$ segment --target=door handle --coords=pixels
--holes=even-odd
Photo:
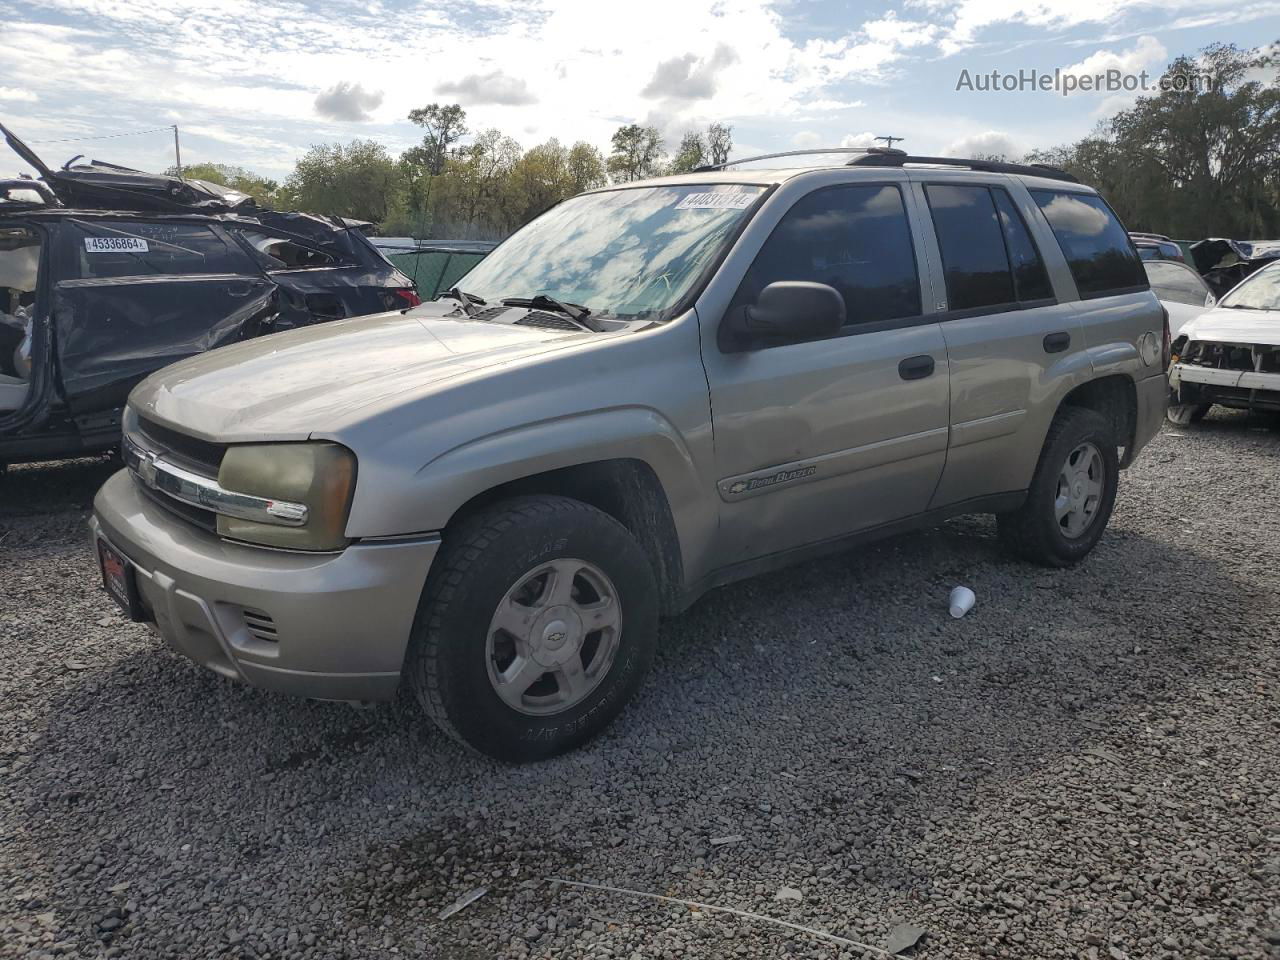
[[[1043,347],[1046,353],[1052,353],[1063,352],[1069,348],[1071,340],[1069,332],[1057,332],[1046,335],[1043,340]]]
[[[904,380],[913,380],[926,378],[935,371],[935,361],[931,355],[921,355],[903,359],[898,366],[900,377]]]

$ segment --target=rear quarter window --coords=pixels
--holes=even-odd
[[[246,252],[205,224],[171,222],[77,221],[68,222],[65,234],[71,260],[79,267],[73,274],[83,279],[142,277],[161,275],[256,274],[257,270]]]
[[[1045,216],[1067,261],[1081,296],[1088,298],[1148,288],[1147,278],[1132,242],[1110,207],[1099,196],[1063,191],[1032,189],[1031,195]]]

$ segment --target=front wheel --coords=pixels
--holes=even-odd
[[[623,525],[594,507],[561,496],[521,497],[500,503],[446,533],[445,545],[430,575],[414,630],[407,667],[410,683],[425,710],[445,732],[472,749],[502,760],[521,762],[547,758],[578,746],[604,729],[637,691],[651,663],[656,643],[658,601],[654,574],[643,551]]]
[[[1086,408],[1066,407],[1060,411],[1050,427],[1025,503],[1019,510],[997,516],[999,537],[1012,553],[1045,566],[1064,567],[1079,562],[1093,549],[1105,530],[1116,496],[1119,469],[1117,443],[1107,418]]]

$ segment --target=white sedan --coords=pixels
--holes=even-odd
[[[1167,415],[1174,424],[1185,425],[1201,419],[1214,404],[1241,409],[1280,412],[1280,260],[1253,273],[1222,297],[1215,308],[1189,321],[1174,336],[1172,361],[1169,374],[1171,396]]]

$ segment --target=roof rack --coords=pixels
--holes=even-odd
[[[835,148],[797,150],[738,159],[721,164],[697,167],[694,172],[708,172],[755,161],[795,156],[835,154],[852,154],[846,166],[869,166],[900,167],[909,164],[962,167],[977,171],[1034,176],[1074,183],[1080,182],[1075,176],[1059,168],[1039,163],[1021,164],[998,161],[911,155],[900,149],[877,147],[858,148],[839,147]]]

